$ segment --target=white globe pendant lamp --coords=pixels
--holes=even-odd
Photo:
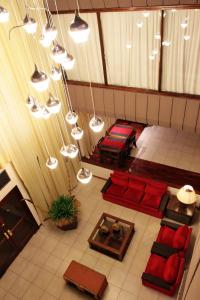
[[[104,121],[99,117],[94,115],[90,121],[89,124],[89,126],[93,132],[97,133],[99,132],[103,129],[104,125]]]
[[[5,23],[9,21],[9,14],[8,10],[1,6],[0,7],[0,23]]]
[[[46,162],[46,166],[50,169],[56,169],[58,165],[58,160],[54,157],[49,156]]]
[[[39,40],[40,43],[42,47],[46,48],[50,47],[50,46],[52,42],[53,41],[46,39],[48,38],[44,38],[46,37],[42,34]]]
[[[43,109],[44,109],[40,104],[36,103],[34,103],[30,110],[32,115],[36,118],[42,118],[43,114]]]
[[[77,146],[73,144],[70,144],[67,146],[66,147],[67,156],[72,159],[77,157],[79,151]]]
[[[68,70],[72,70],[74,66],[75,62],[75,60],[71,54],[67,54],[67,56],[63,59],[62,63],[62,67],[67,71]]]
[[[67,146],[65,144],[61,147],[60,152],[64,157],[68,157]]]
[[[78,114],[74,113],[76,112],[70,111],[66,114],[65,118],[67,122],[71,125],[75,125],[78,119]]]
[[[44,26],[43,31],[44,39],[45,39],[51,42],[55,40],[57,36],[58,31],[57,30],[55,26],[51,25],[50,24],[49,22]]]
[[[62,64],[62,63],[66,57],[67,56],[67,52],[66,51],[62,46],[57,43],[55,44],[54,45],[52,50],[52,54],[51,56],[53,60],[57,63]]]
[[[36,99],[33,97],[29,95],[26,101],[26,105],[30,110],[35,103],[36,103]]]
[[[70,26],[69,33],[72,38],[74,42],[78,44],[86,42],[88,40],[90,31],[89,25],[79,16],[78,11],[77,12],[76,10],[74,19],[72,22]]]
[[[50,75],[51,79],[55,81],[59,81],[61,79],[62,75],[61,69],[54,66],[52,66],[51,70],[51,74]]]
[[[43,110],[42,117],[44,119],[49,119],[51,115],[51,113],[45,106]]]
[[[36,33],[37,29],[37,22],[27,14],[26,15],[23,21],[23,27],[24,29],[28,34],[32,34]]]
[[[80,140],[83,136],[83,130],[79,127],[75,126],[72,130],[71,132],[71,136],[76,140]]]
[[[84,184],[85,184],[89,183],[92,178],[92,172],[89,170],[85,168],[82,168],[78,171],[77,176],[78,181]]]
[[[61,102],[59,101],[60,100],[50,94],[49,97],[48,102],[47,100],[46,106],[50,113],[55,114],[59,112],[61,108]]]
[[[47,75],[43,72],[38,70],[37,66],[35,64],[35,70],[31,77],[31,83],[32,85],[37,91],[42,92],[48,89],[49,83],[49,79]]]

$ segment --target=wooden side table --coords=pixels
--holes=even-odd
[[[188,205],[187,205],[184,207],[177,198],[176,196],[172,195],[170,198],[170,199],[166,208],[165,216],[178,222],[179,222],[190,225],[192,221],[195,212],[195,208],[196,204],[195,203]]]
[[[107,286],[108,283],[105,275],[102,274],[93,270],[82,264],[73,260],[72,261],[65,272],[63,276],[63,277],[67,283],[68,282],[74,285],[80,290],[84,292],[87,292],[94,296],[97,299],[101,299],[103,295],[104,291]]]

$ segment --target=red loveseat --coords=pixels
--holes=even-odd
[[[165,208],[169,199],[169,195],[167,193],[167,185],[164,183],[154,181],[150,179],[145,178],[118,171],[114,171],[114,172],[107,181],[101,191],[104,199],[117,204],[130,208],[134,209],[139,211],[156,217],[161,218],[163,217]]]
[[[161,227],[158,234],[156,241],[156,243],[162,244],[165,249],[169,248],[173,248],[175,251],[173,252],[182,252],[184,256],[189,246],[191,234],[192,232],[192,228],[187,226],[188,225],[179,225],[168,221],[162,220],[161,223]]]
[[[173,296],[180,284],[182,279],[184,268],[185,258],[179,253],[169,254],[163,253],[157,247],[156,251],[152,248],[152,253],[148,261],[145,271],[142,275],[142,281],[143,285],[150,287],[167,295]]]

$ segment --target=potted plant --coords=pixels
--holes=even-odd
[[[78,221],[77,216],[79,203],[75,197],[76,196],[68,195],[60,195],[52,204],[52,205],[49,210],[48,214],[50,219],[53,220],[57,227],[63,230],[68,230],[76,228],[78,224]]]

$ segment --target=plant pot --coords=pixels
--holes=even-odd
[[[70,220],[66,219],[62,219],[56,222],[56,226],[60,229],[64,231],[71,230],[77,228],[78,224],[78,220],[77,216],[75,217],[74,218]]]

